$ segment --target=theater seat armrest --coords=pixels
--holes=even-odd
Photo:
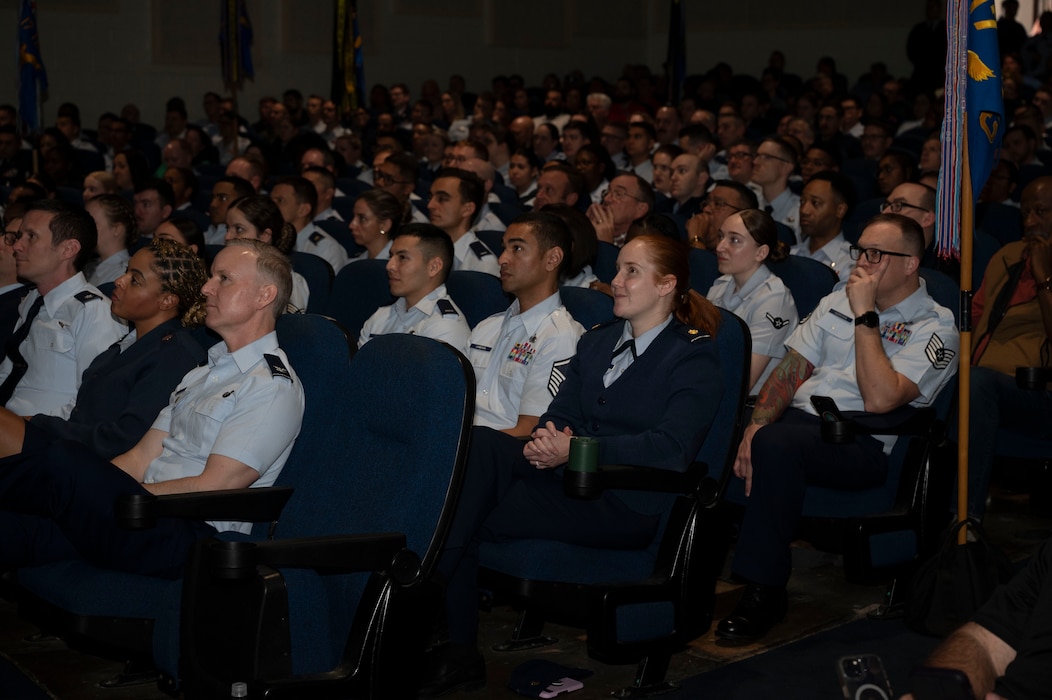
[[[155,496],[151,494],[135,494],[120,496],[115,503],[115,514],[119,526],[126,529],[152,529],[157,518],[164,517],[200,520],[211,520],[261,522],[277,520],[283,508],[293,493],[293,487],[264,487]]]
[[[1019,388],[1026,390],[1042,391],[1047,389],[1047,385],[1052,381],[1052,368],[1048,367],[1016,367],[1016,383]]]
[[[707,465],[701,462],[693,462],[683,473],[674,471],[634,465],[600,465],[596,472],[581,472],[568,469],[564,471],[564,492],[569,496],[577,498],[596,498],[603,490],[612,489],[634,490],[685,494],[694,492],[707,472]]]
[[[919,408],[910,406],[903,406],[890,412],[881,414],[848,412],[844,416],[849,419],[854,426],[856,434],[873,435],[908,435],[921,436],[929,434],[935,422],[936,417],[935,410],[930,407]]]
[[[409,583],[420,575],[420,560],[414,553],[405,549],[406,541],[403,533],[370,533],[310,538],[295,538],[254,542],[216,540],[208,543],[207,564],[214,575],[223,578],[239,578],[255,575],[255,567],[260,564],[276,568],[309,568],[324,573],[385,572],[401,583]]]

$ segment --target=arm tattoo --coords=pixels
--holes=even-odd
[[[764,425],[776,421],[790,404],[793,397],[800,385],[810,377],[814,370],[814,366],[795,350],[789,350],[785,358],[777,365],[760,390],[751,420],[755,424]]]

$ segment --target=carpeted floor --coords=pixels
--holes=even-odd
[[[53,696],[40,689],[28,675],[5,655],[0,654],[0,696],[5,700],[51,700]]]

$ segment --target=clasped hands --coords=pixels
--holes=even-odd
[[[524,445],[523,452],[524,457],[534,466],[540,469],[548,469],[557,467],[567,463],[569,456],[570,442],[573,432],[568,426],[561,431],[556,428],[553,422],[549,421],[545,425],[537,428],[531,435],[532,440]]]

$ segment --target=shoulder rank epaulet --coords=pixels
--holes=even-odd
[[[679,325],[677,328],[680,336],[692,343],[702,339],[710,339],[711,335],[691,326]]]
[[[324,236],[321,232],[316,231],[309,236],[309,242],[316,244],[323,240]]]
[[[168,333],[161,338],[161,342],[166,342],[171,340],[175,337],[173,333]]]
[[[442,315],[450,315],[457,316],[459,315],[453,303],[447,299],[439,299],[436,304]]]
[[[263,356],[267,363],[273,377],[281,377],[291,381],[291,374],[279,356],[265,353]]]
[[[74,295],[74,298],[82,303],[86,303],[93,300],[102,298],[100,295],[95,293],[88,290],[84,290]]]
[[[481,241],[475,241],[470,244],[470,248],[480,260],[488,255],[493,255],[492,251]]]
[[[588,332],[593,331],[613,325],[613,324],[622,322],[622,319],[615,319],[593,325],[592,327],[588,329]]]

